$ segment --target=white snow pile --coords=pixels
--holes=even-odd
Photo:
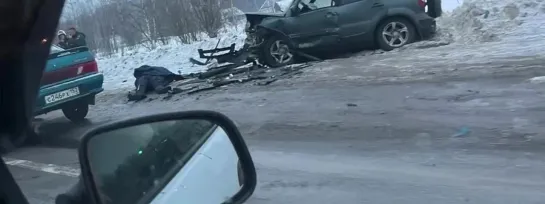
[[[237,49],[243,46],[246,36],[244,32],[244,25],[229,25],[222,29],[217,38],[210,38],[202,36],[202,40],[189,44],[182,44],[173,39],[168,45],[160,45],[156,48],[150,51],[144,47],[140,46],[125,52],[124,54],[119,53],[109,56],[104,56],[97,53],[97,60],[99,68],[105,76],[104,88],[107,90],[113,90],[121,88],[134,88],[134,83],[133,70],[141,65],[160,66],[164,67],[177,74],[186,74],[199,72],[207,70],[206,66],[193,65],[189,60],[190,57],[203,61],[205,60],[199,58],[197,49],[214,49],[220,40],[218,47],[224,47],[229,46],[235,42]]]
[[[438,19],[438,26],[439,32],[438,39],[446,41],[467,44],[501,41],[504,38],[513,34],[515,30],[527,23],[531,23],[534,21],[541,21],[545,15],[545,0],[464,0],[461,6],[457,7],[451,12],[446,12],[443,16]],[[538,32],[543,32],[541,27]]]
[[[545,83],[545,76],[537,76],[539,77],[534,77],[529,79],[528,81],[531,83],[536,84],[541,84]]]

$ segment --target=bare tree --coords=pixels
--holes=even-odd
[[[222,10],[233,5],[232,0],[103,0],[97,4],[68,4],[67,8],[71,12],[65,16],[60,24],[60,29],[65,29],[74,26],[86,34],[88,46],[94,50],[109,54],[119,52],[123,53],[125,48],[129,48],[139,44],[151,50],[155,48],[159,42],[164,45],[169,43],[171,38],[177,39],[182,43],[190,43],[197,40],[200,33],[205,33],[210,37],[216,37],[220,29],[227,19],[222,18]]]

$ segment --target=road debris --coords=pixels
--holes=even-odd
[[[186,79],[175,82],[171,85],[175,91],[162,99],[167,100],[176,94],[185,94],[189,95],[215,89],[219,87],[223,87],[235,84],[242,84],[250,82],[255,82],[251,85],[265,86],[282,79],[287,79],[300,74],[304,72],[301,70],[312,65],[306,63],[304,64],[294,64],[278,68],[269,68],[264,66],[251,64],[243,66],[236,66],[231,64],[210,68],[204,72],[185,75]]]
[[[457,133],[453,134],[452,137],[461,137],[468,136],[470,133],[471,132],[469,128],[465,127],[463,127],[459,129]]]

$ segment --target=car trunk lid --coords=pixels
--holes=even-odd
[[[98,67],[93,55],[87,47],[80,47],[66,50],[54,51],[50,54],[46,67],[43,74],[41,82],[41,86],[51,85],[62,81],[79,78],[90,73],[94,73],[98,72]]]

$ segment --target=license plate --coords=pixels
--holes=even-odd
[[[54,103],[71,97],[79,95],[79,89],[80,88],[77,87],[73,88],[62,91],[52,94],[45,96],[45,100],[46,104]]]

